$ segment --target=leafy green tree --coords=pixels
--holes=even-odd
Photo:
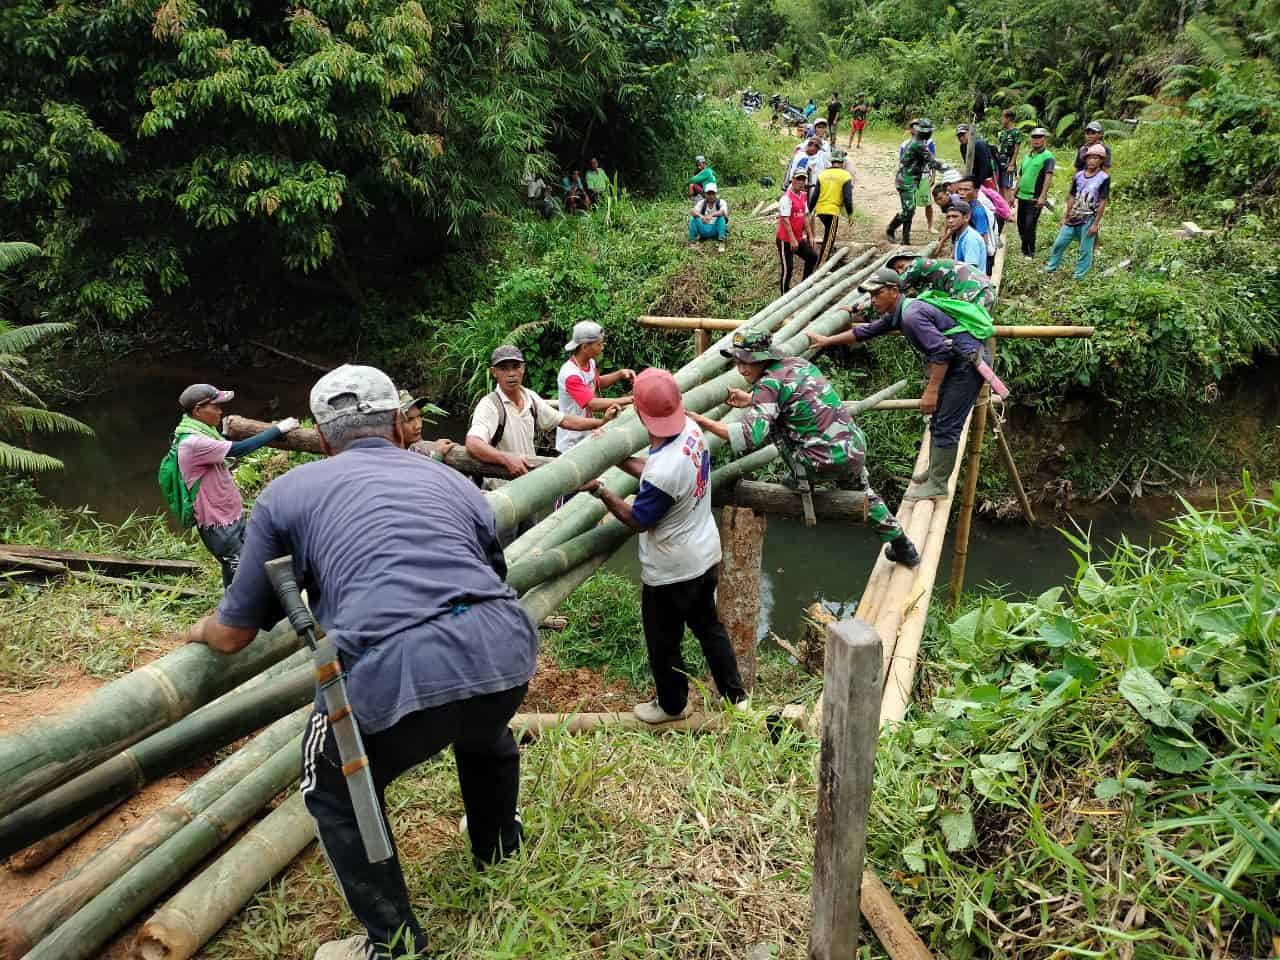
[[[47,409],[38,396],[19,376],[28,366],[26,351],[49,338],[70,332],[74,327],[65,323],[38,323],[15,327],[0,317],[0,436],[27,436],[34,432],[73,432],[91,434],[90,428],[76,419]],[[28,473],[60,469],[64,466],[59,459],[0,440],[0,469]],[[39,248],[28,242],[0,242],[0,274],[39,254]]]

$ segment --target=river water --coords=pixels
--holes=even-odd
[[[95,428],[95,437],[64,436],[43,438],[39,448],[64,460],[67,469],[39,478],[40,489],[56,502],[67,507],[87,506],[101,519],[117,523],[132,513],[153,514],[166,510],[155,480],[156,469],[169,444],[179,413],[177,397],[185,385],[208,380],[237,393],[227,411],[263,420],[306,415],[308,394],[315,375],[284,363],[258,368],[220,369],[203,356],[178,356],[151,363],[131,360],[109,371],[110,391],[67,411]],[[880,546],[865,527],[824,525],[808,531],[800,522],[770,518],[765,542],[761,632],[772,630],[785,637],[796,637],[804,609],[817,598],[834,606],[856,602]],[[1049,522],[1036,526],[975,522],[971,538],[966,583],[971,587],[990,584],[1015,593],[1034,594],[1068,581],[1077,565],[1056,525],[1075,530],[1070,517],[1045,515]],[[1100,554],[1122,536],[1141,543],[1161,538],[1159,522],[1149,515],[1119,507],[1080,520]],[[638,579],[638,564],[634,542],[610,562],[610,568]],[[455,416],[425,430],[427,434],[463,439],[466,420]],[[937,577],[940,585],[948,583],[950,548]]]

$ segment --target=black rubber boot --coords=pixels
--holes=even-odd
[[[912,568],[916,567],[920,562],[920,557],[918,551],[905,533],[901,533],[885,547],[885,556],[893,562]]]
[[[901,216],[897,215],[892,220],[886,229],[885,234],[887,239],[896,243],[896,232],[901,223]]]
[[[911,245],[911,230],[914,217],[914,210],[910,216],[902,220],[902,245]]]

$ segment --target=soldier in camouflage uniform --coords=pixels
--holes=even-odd
[[[914,126],[914,137],[901,151],[895,185],[900,198],[901,212],[891,222],[886,230],[886,235],[890,241],[896,240],[895,233],[900,226],[903,230],[902,239],[905,244],[911,243],[910,234],[921,180],[927,170],[942,170],[942,165],[929,150],[928,141],[934,129],[931,119],[921,118]]]
[[[735,334],[732,348],[721,353],[735,360],[739,372],[751,386],[751,393],[736,388],[729,393],[728,404],[747,411],[740,421],[729,425],[689,412],[689,416],[701,427],[727,441],[738,455],[774,442],[796,480],[833,482],[838,487],[866,493],[868,520],[887,547],[886,556],[891,560],[914,568],[919,562],[919,554],[881,497],[870,487],[865,462],[866,439],[823,374],[808,360],[798,357],[783,358],[771,347],[771,334],[760,331]]]
[[[904,296],[913,297],[926,290],[934,290],[946,296],[983,306],[989,313],[993,313],[997,302],[997,293],[988,276],[966,263],[949,259],[937,259],[905,254],[889,259],[888,266],[900,275]],[[880,316],[868,301],[857,311],[846,305],[840,306],[851,314],[851,324],[874,322]],[[830,337],[808,334],[815,345],[823,348],[835,345]]]

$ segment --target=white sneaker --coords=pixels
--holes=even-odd
[[[725,246],[723,243],[719,243],[717,246],[718,253],[725,253]]]
[[[468,829],[468,822],[467,817],[464,813],[459,822],[458,829],[459,834],[467,835]],[[514,817],[514,822],[522,826],[522,820],[518,810]]]
[[[314,955],[313,960],[369,960],[372,956],[371,946],[367,936],[361,934],[341,940],[327,942],[319,947]]]
[[[690,715],[691,711],[688,703],[679,715],[673,715],[666,712],[656,698],[648,702],[638,704],[633,707],[633,713],[639,719],[648,724],[659,724],[682,719]]]

